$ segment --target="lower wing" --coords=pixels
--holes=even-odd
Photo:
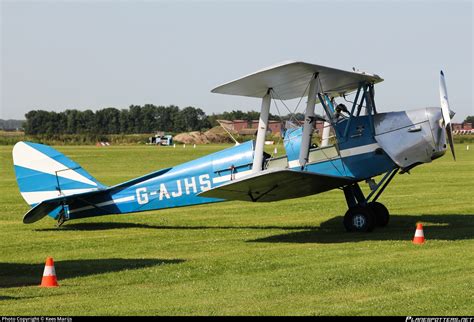
[[[345,177],[340,177],[283,169],[272,169],[262,171],[237,180],[233,180],[223,185],[201,193],[198,196],[204,197],[257,202],[268,202],[294,198],[302,197],[326,191],[353,183],[353,179]]]

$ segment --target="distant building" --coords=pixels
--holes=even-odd
[[[226,127],[229,131],[234,131],[241,135],[255,135],[258,129],[259,120],[254,120],[250,121],[244,120],[235,120],[231,121],[227,120],[218,120],[219,123]],[[274,120],[270,120],[268,126],[268,132],[271,132],[272,135],[280,135],[284,127],[284,123],[280,121]],[[323,125],[324,123],[320,121],[316,121],[314,126],[317,133],[322,133]],[[304,122],[302,121],[294,121],[292,122],[299,126],[302,126]]]
[[[279,135],[282,131],[283,127],[283,123],[280,121],[270,120],[268,124],[268,131],[269,131],[274,135]],[[253,120],[250,125],[250,128],[258,130],[258,126],[259,120]]]
[[[235,120],[231,121],[227,120],[218,120],[218,122],[224,126],[229,130],[234,131],[241,135],[253,135],[257,132],[259,120],[254,120],[250,121],[244,120]],[[268,126],[268,131],[273,135],[277,135],[281,133],[283,126],[281,121],[270,120]]]
[[[239,132],[243,129],[250,128],[252,128],[251,124],[249,127],[249,122],[246,120],[232,120],[234,121],[229,121],[232,122],[232,129],[237,132]]]
[[[322,134],[322,133],[324,126],[324,122],[322,121],[315,121],[314,125],[315,133]],[[292,123],[296,124],[298,126],[303,126],[304,122],[305,121],[296,121],[292,120]]]
[[[472,126],[472,123],[465,122],[463,123],[454,123],[452,124],[453,130],[453,134],[465,135],[468,134],[474,134],[474,130]]]

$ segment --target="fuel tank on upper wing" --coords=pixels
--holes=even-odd
[[[424,108],[415,110],[397,112],[379,113],[374,116],[375,139],[380,146],[399,167],[403,169],[411,168],[418,164],[431,162],[432,160],[441,156],[446,152],[446,138],[445,133],[442,127],[442,113],[440,108]]]

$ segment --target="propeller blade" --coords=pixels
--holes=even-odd
[[[445,125],[449,124],[451,121],[450,115],[448,98],[445,80],[443,71],[440,71],[440,82],[439,86],[440,98],[442,113],[445,123]]]
[[[451,117],[450,113],[448,97],[445,80],[443,71],[440,71],[440,81],[439,85],[440,97],[441,108],[445,126],[447,136],[452,154],[454,160],[456,160],[455,155],[453,138],[451,122]]]
[[[454,160],[456,160],[455,154],[454,147],[453,137],[451,124],[447,124],[446,127],[446,131],[450,147],[453,157]]]

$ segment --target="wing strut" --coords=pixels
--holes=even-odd
[[[311,79],[309,87],[308,99],[305,114],[305,119],[303,127],[302,141],[300,149],[299,162],[302,167],[308,162],[308,157],[314,125],[314,111],[316,102],[317,90],[317,81],[320,73],[315,73]]]
[[[268,126],[269,113],[270,109],[271,101],[271,88],[269,88],[266,95],[262,99],[261,109],[260,114],[257,134],[255,146],[253,163],[252,168],[252,172],[256,173],[262,171],[263,162],[263,158],[265,139],[266,134]]]

